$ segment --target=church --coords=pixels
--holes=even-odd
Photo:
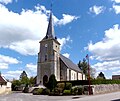
[[[83,73],[76,64],[75,65],[72,61],[61,54],[60,53],[60,44],[57,40],[57,37],[55,35],[52,16],[52,12],[51,11],[50,16],[47,30],[46,35],[40,42],[40,50],[38,54],[37,72],[37,83],[38,85],[42,85],[49,80],[50,75],[53,74],[55,75],[57,81],[62,81],[79,80],[83,80],[85,79],[85,75]]]

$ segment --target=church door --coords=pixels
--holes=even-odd
[[[46,75],[44,75],[43,80],[43,85],[45,86],[47,84],[48,80],[48,76]]]

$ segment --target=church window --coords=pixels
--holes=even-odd
[[[74,81],[75,79],[75,73],[74,75]]]
[[[47,53],[45,56],[45,61],[47,61]]]

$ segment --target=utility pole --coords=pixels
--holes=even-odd
[[[89,95],[91,95],[91,91],[90,84],[90,68],[89,59],[89,55],[87,53],[86,58],[88,62],[88,77],[89,89],[88,87],[89,91]]]

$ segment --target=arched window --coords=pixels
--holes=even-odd
[[[45,54],[45,61],[47,61],[47,54]]]

